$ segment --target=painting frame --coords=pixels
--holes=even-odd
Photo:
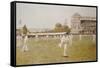
[[[10,12],[11,16],[11,19],[10,17],[11,21],[11,36],[10,34],[11,38],[10,40],[11,46],[10,45],[11,49],[10,53],[11,51],[10,62],[11,62],[10,65],[16,67],[25,66],[29,66],[42,65],[46,65],[59,64],[65,64],[74,63],[78,63],[91,62],[97,62],[98,60],[98,6],[82,5],[78,5],[70,4],[65,4],[51,3],[46,3],[38,2],[34,2],[20,1],[14,1],[10,3],[11,9],[11,14]],[[81,7],[95,7],[96,9],[96,60],[94,61],[83,61],[79,62],[81,61],[77,62],[70,62],[56,63],[52,63],[38,64],[30,64],[20,65],[16,65],[16,3],[20,3],[31,4],[35,4],[40,5],[38,4],[45,5],[52,5],[56,6],[54,5],[59,6],[74,6],[78,7],[76,6]]]

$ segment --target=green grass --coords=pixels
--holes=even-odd
[[[58,45],[60,42],[60,40],[58,39],[48,39],[42,40],[44,39],[39,39],[38,41],[35,39],[29,39],[27,44],[29,49],[30,50],[26,52],[22,52],[21,50],[21,46],[20,48],[17,48],[16,55],[17,53],[16,57],[17,65],[28,64],[36,64],[51,63],[56,63],[65,62],[69,62],[84,61],[95,61],[96,59],[96,44],[95,40],[94,42],[87,37],[82,38],[82,40],[78,40],[80,39],[78,37],[74,37],[72,45],[69,45],[68,48],[67,52],[69,57],[63,57],[63,48],[59,48]],[[18,40],[17,45],[19,42]]]

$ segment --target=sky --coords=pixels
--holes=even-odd
[[[17,18],[16,17],[17,24],[16,22],[17,26],[17,27],[21,27],[25,24],[28,28],[47,28],[51,29],[54,28],[55,24],[58,23],[64,24],[64,23],[68,24],[69,27],[71,23],[71,19],[72,17],[75,13],[79,13],[81,16],[85,16],[96,17],[96,8],[94,7],[83,7],[71,6],[51,5],[37,4],[21,3],[17,3],[17,11],[16,9],[17,13],[16,11],[17,16],[16,14]]]

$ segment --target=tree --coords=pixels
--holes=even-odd
[[[71,29],[66,25],[63,25],[63,30],[64,32],[68,32],[69,33]]]
[[[27,27],[26,26],[25,24],[22,29],[23,34],[25,34],[26,35],[28,31]]]
[[[63,25],[59,23],[56,23],[55,25],[54,32],[68,32],[69,33],[70,32],[70,28],[66,25]]]
[[[63,26],[59,23],[56,23],[55,26],[56,27],[60,28],[61,27]]]
[[[55,26],[54,31],[57,32],[62,32],[63,29],[61,24],[60,23],[56,23]]]

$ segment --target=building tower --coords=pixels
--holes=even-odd
[[[72,16],[71,23],[71,33],[76,34],[78,34],[80,30],[81,26],[80,25],[80,18],[81,18],[80,14],[76,13]]]

